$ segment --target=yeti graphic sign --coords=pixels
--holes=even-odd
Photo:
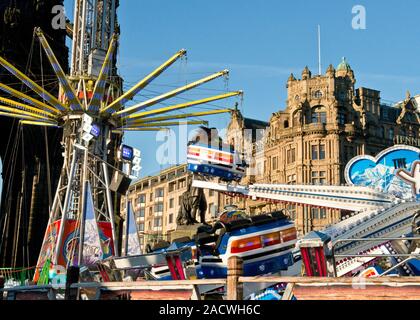
[[[367,156],[359,156],[351,160],[348,164],[345,171],[346,182],[351,185],[370,187],[382,192],[390,194],[402,199],[411,199],[415,197],[420,200],[420,149],[415,147],[401,145],[397,145],[383,151],[375,157]]]

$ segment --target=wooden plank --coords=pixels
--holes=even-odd
[[[130,292],[131,300],[176,300],[180,301],[184,300],[190,300],[193,294],[193,290],[163,290],[159,291],[149,290],[137,292]]]
[[[126,282],[115,282],[93,283],[83,283],[73,284],[71,288],[97,288],[109,290],[143,290],[152,288],[156,290],[160,288],[165,289],[170,289],[175,290],[179,288],[190,289],[194,286],[207,285],[220,285],[222,286],[226,284],[226,279],[209,279],[207,280],[191,280],[169,281],[148,281]]]
[[[282,300],[292,300],[294,294],[293,293],[293,289],[294,291],[295,284],[291,283],[289,283],[286,288],[282,298]]]
[[[356,282],[357,283],[361,283],[360,279],[356,278],[329,278],[307,277],[240,277],[238,282],[247,283],[293,283],[302,285],[302,284],[319,286],[338,285],[352,285]],[[379,278],[369,278],[363,279],[363,283],[367,285],[407,286],[410,285],[416,286],[420,286],[420,277],[383,277]]]
[[[243,298],[243,284],[238,281],[243,274],[243,261],[240,257],[233,256],[228,259],[227,282],[227,300],[231,301],[242,300]]]
[[[374,300],[412,300],[416,301],[420,300],[420,287],[401,287],[391,288],[383,286],[374,286],[362,288],[354,288],[346,286],[326,287],[307,287],[295,286],[294,291],[294,296],[299,300]]]

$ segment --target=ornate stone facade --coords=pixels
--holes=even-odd
[[[313,76],[307,66],[302,72],[301,79],[296,79],[292,73],[287,82],[288,97],[285,110],[274,113],[271,118],[263,141],[253,141],[253,161],[251,166],[255,173],[247,178],[247,182],[289,184],[318,184],[339,185],[344,184],[344,169],[349,160],[355,156],[364,154],[375,155],[382,150],[399,142],[419,145],[419,133],[420,123],[416,99],[408,95],[404,101],[393,106],[382,104],[379,91],[365,88],[355,89],[356,78],[353,70],[344,58],[336,70],[331,64],[324,75]],[[226,197],[225,204],[235,203],[246,208],[253,214],[286,208],[291,216],[296,221],[299,231],[304,234],[312,230],[317,230],[340,219],[343,213],[337,210],[303,206],[296,206],[292,204],[272,205],[266,203]],[[228,137],[236,136],[235,144],[242,144],[238,140],[238,130],[248,129],[244,122],[238,126],[240,116],[234,114],[229,129]],[[249,139],[244,136],[245,145],[249,144]],[[261,151],[262,143],[265,148]]]

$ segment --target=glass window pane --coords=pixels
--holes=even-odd
[[[312,159],[314,160],[318,160],[318,146],[314,145],[312,147]]]
[[[324,160],[326,158],[325,145],[320,145],[319,154],[319,158],[320,160]]]

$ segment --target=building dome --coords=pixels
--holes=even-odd
[[[343,56],[342,61],[338,66],[336,72],[336,77],[343,78],[349,78],[353,80],[351,81],[355,81],[354,74],[354,73],[351,67],[347,61],[345,57],[344,58]]]
[[[342,61],[339,65],[338,64],[337,71],[348,71],[352,70],[351,67],[347,61],[345,57],[344,58],[343,56]]]

